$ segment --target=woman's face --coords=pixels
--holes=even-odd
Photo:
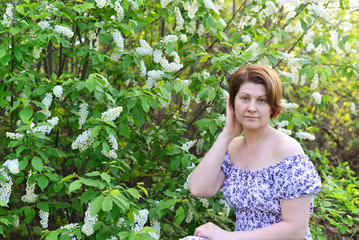
[[[249,82],[244,82],[241,86],[234,100],[236,118],[242,125],[244,129],[258,129],[269,124],[269,121],[271,113],[271,108],[267,100],[267,91],[265,85]]]

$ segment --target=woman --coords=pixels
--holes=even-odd
[[[313,210],[313,196],[321,190],[321,180],[314,166],[297,141],[270,126],[269,122],[270,118],[278,117],[283,108],[281,106],[282,88],[280,79],[275,71],[267,66],[257,65],[244,65],[233,76],[229,88],[229,97],[226,108],[227,112],[225,127],[207,154],[190,176],[190,190],[193,196],[203,198],[213,197],[223,187],[223,194],[227,202],[233,207],[236,214],[236,226],[234,232],[229,232],[220,228],[211,222],[196,228],[194,236],[183,238],[187,240],[202,239],[218,240],[245,239],[311,239],[311,235],[308,225],[309,217]],[[243,131],[244,137],[238,137]]]

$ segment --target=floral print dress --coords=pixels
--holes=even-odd
[[[296,197],[311,196],[310,215],[313,211],[313,204],[314,194],[318,193],[321,189],[321,180],[317,171],[307,155],[303,154],[297,154],[284,157],[281,161],[275,164],[259,170],[242,169],[238,166],[233,164],[230,160],[228,151],[227,151],[221,168],[225,175],[223,187],[223,194],[228,204],[232,206],[236,214],[236,224],[235,231],[247,231],[265,227],[282,221],[280,202],[286,199],[291,199]],[[189,236],[181,240],[205,240],[206,238]],[[310,231],[308,226],[305,238],[305,240],[312,239]]]

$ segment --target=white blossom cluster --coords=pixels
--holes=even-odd
[[[209,206],[209,202],[207,198],[198,198],[200,202],[201,202],[203,207],[208,208]]]
[[[156,63],[160,63],[160,62],[162,58],[162,50],[158,49],[156,49],[155,51],[154,49],[153,56],[153,61]]]
[[[177,7],[175,7],[176,21],[176,26],[175,30],[178,31],[179,31],[183,29],[184,21],[183,17],[182,17],[180,9]]]
[[[37,195],[33,192],[35,191],[35,187],[36,183],[34,183],[30,185],[29,186],[29,182],[27,180],[26,189],[26,194],[21,197],[21,199],[23,202],[34,203],[36,201],[37,197]],[[31,176],[31,170],[29,173],[29,176]]]
[[[185,182],[183,187],[185,188],[183,189],[189,190],[190,179],[190,175],[191,175],[190,173],[187,177],[186,182]]]
[[[287,120],[283,120],[283,121],[277,123],[277,125],[279,128],[283,128],[287,126],[289,123]]]
[[[266,7],[263,11],[264,13],[267,17],[275,14],[279,11],[278,10],[275,5],[272,1],[266,1],[265,3]]]
[[[147,76],[148,74],[148,78],[146,82],[146,87],[147,85],[150,89],[151,88],[156,85],[157,81],[161,79],[163,77],[164,73],[163,71],[159,70],[150,70],[152,71],[148,71]]]
[[[58,85],[53,88],[53,93],[56,97],[60,99],[61,98],[63,93],[63,89],[62,86]]]
[[[98,7],[102,9],[103,8],[108,5],[108,2],[110,1],[106,0],[95,0]]]
[[[204,3],[206,8],[209,9],[211,9],[218,14],[218,10],[214,5],[212,1],[213,0],[203,0]]]
[[[12,185],[13,183],[10,177],[7,173],[5,169],[6,168],[0,168],[0,174],[5,178],[6,182],[4,184],[1,180],[0,183],[0,201],[6,203],[4,204],[8,204],[10,197],[12,189]]]
[[[279,127],[277,130],[287,135],[291,135],[292,133],[292,131],[288,129]]]
[[[205,29],[203,24],[201,23],[200,23],[197,30],[197,34],[200,36],[202,36],[204,33]]]
[[[108,152],[107,152],[104,150],[101,151],[102,154],[109,158],[117,159],[117,155],[116,150],[118,150],[118,143],[116,138],[112,134],[110,135],[109,136],[108,140],[110,144],[112,149]]]
[[[113,38],[119,51],[124,51],[124,40],[120,32],[116,29],[114,29],[112,33]]]
[[[93,227],[97,221],[97,213],[94,217],[94,214],[93,216],[90,209],[91,203],[90,204],[89,202],[88,207],[85,213],[84,226],[83,224],[82,231],[83,233],[88,236],[92,235],[94,232],[94,231]]]
[[[187,222],[185,223],[190,223],[192,221],[193,217],[193,213],[191,208],[189,208],[187,213],[185,221]]]
[[[151,227],[155,229],[157,232],[158,233],[149,232],[149,233],[154,239],[159,240],[160,238],[160,233],[161,229],[160,222],[156,220],[152,220],[154,221],[151,221]]]
[[[8,3],[7,6],[5,13],[4,12],[2,24],[3,25],[8,28],[9,27],[10,27],[12,21],[13,15],[13,5],[10,3]]]
[[[219,202],[219,204],[223,205],[223,210],[226,217],[228,217],[231,209],[231,206],[223,199],[222,198]]]
[[[255,42],[253,42],[247,49],[245,52],[248,53],[246,52],[251,52],[250,56],[248,60],[250,61],[254,61],[257,57],[259,54],[261,50],[261,49],[257,43]]]
[[[33,57],[36,59],[40,58],[40,54],[41,54],[43,48],[39,47],[41,48],[34,47],[33,53]]]
[[[181,34],[180,33],[179,38],[183,43],[186,43],[188,39],[187,40],[187,35],[185,34]]]
[[[320,2],[316,3],[312,3],[308,5],[308,10],[312,11],[314,14],[322,18],[326,21],[330,21],[330,15],[323,4],[323,2]]]
[[[60,34],[62,34],[66,37],[69,38],[73,37],[74,33],[70,28],[58,25],[55,25],[54,31]]]
[[[311,86],[310,84],[310,88],[313,92],[318,86],[319,82],[319,78],[318,74],[317,75],[316,73],[312,79]]]
[[[296,137],[303,140],[309,139],[307,140],[313,140],[311,141],[315,140],[315,136],[311,134],[306,132],[299,131],[296,133]]]
[[[14,220],[13,224],[14,228],[18,228],[20,225],[20,220],[18,215],[13,215]]]
[[[198,11],[198,6],[199,8],[197,0],[192,0],[194,1],[189,1],[183,2],[184,9],[187,11],[188,11],[188,16],[190,19],[194,18],[197,11]]]
[[[102,121],[113,121],[117,118],[118,118],[123,109],[122,107],[114,107],[116,108],[111,108],[106,111],[102,113],[101,117]]]
[[[47,93],[45,97],[42,101],[42,103],[44,106],[43,110],[41,112],[45,114],[48,117],[52,116],[51,115],[51,111],[50,113],[49,108],[52,102],[53,98],[52,94],[51,93]]]
[[[21,140],[24,136],[24,134],[17,133],[7,132],[6,131],[6,136],[12,140]]]
[[[63,233],[60,235],[70,235],[68,236],[72,239],[70,240],[77,240],[77,238],[74,233],[73,230],[74,229],[79,227],[79,224],[77,223],[71,223],[60,227],[60,229],[68,229],[69,231],[69,233]]]
[[[165,7],[166,9],[166,6],[173,0],[160,0],[161,7],[164,9]]]
[[[118,51],[114,51],[111,55],[111,59],[115,62],[118,62],[122,54],[120,54],[122,53]]]
[[[125,218],[119,218],[117,224],[116,223],[117,228],[120,228],[123,224],[126,228],[127,225],[124,219]]]
[[[7,159],[3,165],[5,167],[7,167],[10,172],[15,175],[19,173],[19,163],[18,159],[14,159],[10,160],[10,158],[8,161]]]
[[[50,25],[48,21],[44,20],[43,20],[38,23],[38,24],[41,29],[45,29],[50,28]]]
[[[306,81],[306,74],[304,74],[301,76],[301,80],[300,85],[303,86],[304,86],[304,85]]]
[[[40,210],[39,212],[40,218],[41,218],[40,223],[43,229],[47,229],[48,228],[49,212],[44,211]]]
[[[117,13],[117,18],[118,22],[121,22],[124,18],[124,11],[121,5],[120,6],[121,1],[117,0],[115,3],[115,4],[114,8]]]
[[[186,29],[188,34],[192,34],[192,35],[196,33],[196,29],[197,23],[195,20],[193,20],[189,23],[190,24],[186,26]]]
[[[178,38],[176,35],[168,35],[166,36],[160,41],[165,45],[170,42],[175,42],[179,39]]]
[[[295,103],[289,103],[283,100],[282,99],[281,104],[285,109],[286,110],[295,109],[299,107],[299,105]]]
[[[350,109],[352,114],[356,115],[357,113],[356,109],[356,105],[353,101],[350,105]]]
[[[191,101],[191,97],[189,96],[186,97],[188,98],[182,97],[182,106],[181,108],[183,112],[187,112],[189,108]]]
[[[147,55],[152,56],[153,50],[151,47],[145,40],[141,39],[140,42],[140,47],[138,47],[136,48],[136,52],[142,56],[143,56]]]
[[[88,129],[78,136],[74,142],[72,143],[71,148],[74,149],[78,149],[82,152],[84,151],[91,146],[94,142],[94,138],[91,137],[91,130],[93,129]]]
[[[117,240],[119,239],[115,236],[111,236],[111,237],[104,239],[107,240]]]
[[[143,60],[141,60],[139,65],[140,75],[140,76],[145,77],[147,73],[147,71],[145,63]]]
[[[314,92],[312,95],[312,96],[317,104],[320,104],[321,102],[321,94],[318,92]]]
[[[348,8],[359,9],[359,1],[357,0],[349,0],[348,6],[350,7]]]
[[[80,116],[79,121],[79,128],[80,130],[85,123],[87,118],[87,117],[89,113],[88,108],[88,104],[85,102],[84,102],[80,104],[79,109],[80,107],[78,115]]]
[[[141,231],[146,223],[148,219],[148,217],[149,211],[146,209],[141,209],[138,214],[134,213],[134,221],[131,227],[132,230],[135,231]]]
[[[250,35],[247,34],[247,35],[242,36],[242,39],[244,43],[248,43],[251,42],[251,38]]]
[[[160,63],[162,67],[164,72],[175,72],[179,70],[183,67],[183,64],[180,63],[180,58],[177,52],[173,51],[169,56],[172,56],[174,59],[174,61],[170,63],[168,61],[165,57],[162,57],[160,61]]]
[[[43,133],[44,134],[49,134],[54,127],[55,126],[58,124],[59,119],[58,117],[54,117],[52,118],[48,120],[47,119],[47,123],[49,123],[49,125],[46,125],[38,126],[34,128],[33,127],[33,132],[37,132],[39,131]]]
[[[188,141],[182,145],[181,149],[187,152],[188,152],[191,147],[198,141],[196,140],[191,140],[193,141]]]
[[[218,118],[219,121],[224,122],[225,122],[226,118],[225,114],[221,114]]]
[[[139,8],[139,7],[136,1],[132,0],[128,0],[128,1],[132,6],[133,9],[138,10]]]

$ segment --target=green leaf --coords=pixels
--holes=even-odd
[[[57,230],[53,231],[52,231],[46,236],[46,240],[57,240],[58,238],[59,233],[60,235],[60,229]]]
[[[72,182],[69,187],[69,191],[70,193],[78,189],[82,186],[83,182],[82,184],[82,180],[77,180],[73,182]]]
[[[103,199],[102,206],[102,210],[106,212],[112,210],[113,204],[112,198],[111,196],[107,196]]]
[[[108,174],[104,172],[102,173],[101,174],[101,178],[107,182],[108,183],[110,183],[111,179],[111,176]]]
[[[39,202],[37,205],[38,209],[43,210],[41,211],[49,212],[49,206],[47,202]]]
[[[131,64],[132,63],[132,59],[131,55],[126,55],[123,60],[123,67],[124,69],[128,69],[128,68]]]
[[[104,196],[103,195],[99,195],[91,204],[90,210],[92,215],[95,215],[100,211],[102,207],[102,203],[104,199]]]
[[[140,197],[140,195],[138,191],[139,190],[137,190],[133,188],[129,188],[128,190],[127,188],[127,192],[131,194],[131,196],[132,196],[137,199],[141,198]]]
[[[182,206],[180,207],[176,210],[175,221],[179,226],[185,218],[185,212],[183,207]]]
[[[96,137],[101,129],[101,126],[96,126],[92,129],[91,133],[91,137],[94,138]]]
[[[49,181],[46,176],[41,176],[38,180],[37,182],[39,187],[42,189],[43,192],[44,190],[48,185],[49,183]]]
[[[147,113],[149,112],[150,108],[150,104],[148,99],[146,98],[141,98],[142,102],[142,109]]]
[[[34,156],[32,159],[31,163],[34,168],[35,169],[40,172],[42,171],[43,167],[43,162],[41,158]]]
[[[98,171],[95,171],[91,172],[84,174],[89,177],[98,176],[100,175],[100,172]]]
[[[129,139],[130,139],[130,129],[128,125],[124,123],[120,123],[119,128],[119,134],[120,134]]]
[[[85,3],[77,6],[83,10],[85,10],[85,11],[96,7],[94,5],[93,3]]]
[[[22,109],[19,113],[20,117],[23,122],[24,123],[26,124],[30,119],[32,115],[33,111],[32,113],[32,109],[28,108],[26,108]]]
[[[90,91],[90,93],[96,88],[97,84],[96,76],[95,74],[91,74],[87,80],[86,80],[85,84],[86,88]]]

